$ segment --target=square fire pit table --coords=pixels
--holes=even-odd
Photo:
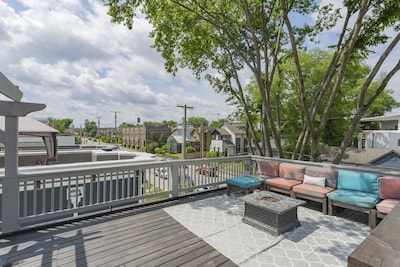
[[[259,199],[256,198],[254,193],[246,195],[239,198],[245,203],[245,212],[242,221],[252,226],[276,236],[300,226],[297,214],[297,207],[306,204],[306,201],[296,199],[279,194],[268,191],[259,191]]]

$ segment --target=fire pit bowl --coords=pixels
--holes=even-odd
[[[280,200],[279,199],[274,197],[266,196],[267,197],[262,197],[262,200],[269,202],[279,202]]]

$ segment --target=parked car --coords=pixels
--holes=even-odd
[[[215,167],[200,167],[195,170],[198,171],[199,175],[200,174],[211,176],[217,176],[217,168]]]
[[[169,175],[168,167],[162,167],[160,168],[156,168],[155,171],[155,175],[160,177],[161,178],[168,179]]]

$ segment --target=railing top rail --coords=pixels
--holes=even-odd
[[[200,164],[212,162],[232,162],[232,160],[238,161],[249,160],[252,158],[247,155],[243,156],[218,158],[209,158],[197,159],[183,160],[161,161],[157,161],[153,158],[143,159],[137,160],[139,159],[112,160],[105,161],[85,162],[50,165],[31,166],[19,167],[18,170],[18,176],[21,178],[27,177],[35,175],[40,175],[44,178],[48,176],[67,175],[76,175],[89,174],[99,172],[109,172],[118,171],[126,169],[138,168],[157,168],[175,165],[179,166],[187,164],[189,162],[192,164]],[[0,178],[4,177],[4,169],[0,169]]]
[[[339,170],[345,170],[362,171],[382,174],[383,175],[391,175],[400,176],[400,170],[395,168],[384,167],[376,166],[354,165],[346,164],[335,164],[324,162],[315,162],[295,160],[277,158],[273,157],[253,156],[252,157],[253,160],[272,160],[289,163],[297,164],[301,164],[307,166],[311,166],[328,167]]]

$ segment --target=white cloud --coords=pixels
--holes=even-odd
[[[0,71],[22,90],[24,94],[23,101],[30,102],[43,103],[48,106],[44,111],[33,113],[33,116],[61,118],[73,118],[76,126],[84,123],[85,119],[98,122],[96,117],[101,117],[101,126],[114,126],[114,111],[118,111],[118,122],[136,122],[136,117],[141,117],[141,121],[181,120],[184,112],[176,106],[186,104],[195,108],[188,112],[188,116],[201,116],[210,121],[227,116],[234,109],[225,104],[226,96],[215,93],[206,80],[197,81],[189,69],[180,70],[175,77],[165,71],[163,58],[151,47],[152,41],[148,36],[151,26],[141,17],[136,18],[133,30],[128,30],[125,26],[111,23],[105,6],[98,0],[45,0],[41,1],[21,0],[14,1],[0,0],[0,56],[2,65]],[[400,82],[397,74],[392,84],[397,86]],[[243,70],[240,77],[249,77],[248,71]]]
[[[2,67],[0,71],[22,90],[24,94],[23,101],[41,103],[48,105],[44,111],[36,112],[30,115],[59,118],[73,118],[76,126],[82,125],[86,119],[98,122],[96,117],[101,117],[101,126],[114,126],[114,111],[118,111],[118,122],[136,122],[136,117],[141,117],[141,121],[181,120],[182,112],[175,105],[180,104],[195,105],[200,115],[211,121],[217,119],[217,115],[212,114],[210,106],[219,110],[220,117],[226,116],[232,110],[224,102],[224,97],[215,93],[206,82],[197,81],[189,70],[180,70],[175,78],[164,70],[164,59],[151,47],[152,41],[148,36],[151,26],[141,17],[136,18],[133,30],[128,30],[125,26],[111,23],[106,8],[100,1],[92,0],[83,1],[75,0],[56,0],[36,1],[24,0],[14,1],[0,0],[0,56],[2,60]]]

